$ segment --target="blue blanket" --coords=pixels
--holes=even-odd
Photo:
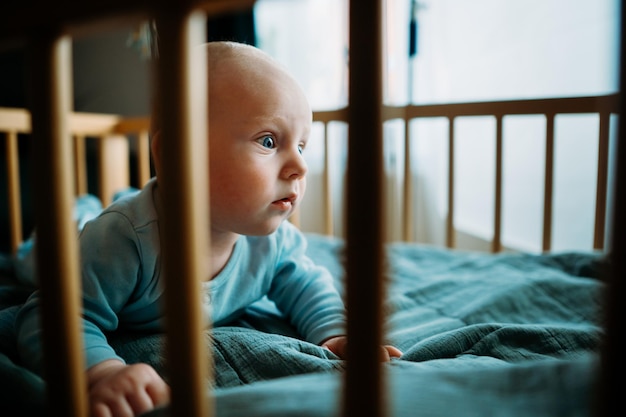
[[[385,329],[386,339],[404,352],[403,358],[384,364],[391,415],[399,417],[414,415],[590,416],[602,337],[604,285],[601,279],[606,266],[603,256],[595,253],[568,253],[540,255],[506,253],[497,255],[456,251],[415,244],[394,243],[387,246],[388,262]],[[219,416],[338,416],[341,378],[345,364],[328,351],[301,340],[268,301],[252,306],[244,317],[231,325],[214,329],[207,341],[214,346],[216,407]],[[44,385],[41,379],[21,367],[16,355],[12,322],[16,309],[28,292],[14,285],[4,285],[0,290],[0,408],[14,410],[14,415],[45,415]],[[112,334],[111,342],[129,362],[141,361],[151,363],[167,378],[167,371],[162,359],[163,335]],[[308,233],[309,256],[332,271],[341,292],[343,276],[342,262],[344,241]],[[148,413],[154,416],[166,415],[167,408]]]

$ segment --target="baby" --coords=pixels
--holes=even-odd
[[[305,254],[306,243],[302,233],[286,220],[301,201],[305,192],[307,167],[302,154],[307,145],[312,123],[312,113],[304,93],[293,78],[266,54],[251,46],[227,42],[211,42],[206,45],[209,58],[209,138],[211,267],[208,280],[202,285],[206,294],[204,307],[216,327],[233,321],[251,304],[267,295],[307,341],[323,346],[343,359],[346,347],[344,306],[327,270],[314,264]],[[91,416],[135,416],[169,401],[169,388],[159,374],[147,364],[126,364],[107,342],[105,333],[121,329],[159,332],[163,330],[163,290],[158,225],[159,174],[161,165],[160,135],[158,131],[153,134],[152,151],[157,175],[139,193],[113,203],[100,216],[86,224],[80,235],[84,337]],[[25,365],[37,371],[41,371],[41,352],[37,305],[38,295],[36,291],[18,314],[18,341]],[[384,360],[402,355],[395,347],[384,346]]]

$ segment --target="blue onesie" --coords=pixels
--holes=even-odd
[[[157,214],[155,204],[156,179],[152,179],[140,192],[117,201],[104,210],[97,218],[87,223],[80,234],[80,245],[83,294],[83,317],[86,363],[88,368],[107,359],[120,359],[107,341],[105,333],[119,329],[158,332],[163,331],[163,288]],[[301,232],[286,220],[274,233],[266,236],[240,236],[225,267],[215,278],[203,284],[204,296],[203,307],[215,326],[224,325],[242,315],[247,306],[267,296],[289,320],[307,341],[318,344],[330,337],[345,334],[345,313],[342,301],[327,270],[314,264],[305,254],[306,242]],[[38,291],[34,291],[17,316],[18,345],[24,364],[36,372],[41,372],[43,364],[38,313]]]

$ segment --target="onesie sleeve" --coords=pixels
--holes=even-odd
[[[109,345],[104,332],[114,331],[119,325],[118,314],[127,303],[137,284],[140,255],[132,226],[125,216],[116,212],[103,213],[98,219],[87,224],[81,233],[79,240],[80,245],[83,313],[82,319],[86,364],[87,368],[107,359],[115,359],[122,360]],[[20,310],[16,320],[16,328],[18,335],[18,345],[24,365],[37,373],[42,374],[43,357],[41,335],[42,331],[39,321],[39,306],[40,296],[39,291],[35,291]]]
[[[325,340],[334,336],[345,335],[346,327],[345,308],[339,293],[333,283],[333,278],[327,269],[314,263],[306,254],[306,240],[303,234],[294,226],[287,222],[277,231],[277,241],[278,253],[275,273],[269,296],[277,305],[280,310],[287,316],[306,340],[319,345]]]

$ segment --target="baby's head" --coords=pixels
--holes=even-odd
[[[312,120],[312,113],[304,92],[286,70],[265,53],[251,46],[228,42],[212,42],[206,44],[209,62],[209,157],[211,225],[212,233],[232,233],[250,235],[262,235],[271,233],[291,214],[304,195],[306,186],[305,175],[308,169],[301,153],[309,138]],[[153,154],[158,146],[158,134],[153,140]],[[158,173],[159,162],[156,156],[155,161]]]

